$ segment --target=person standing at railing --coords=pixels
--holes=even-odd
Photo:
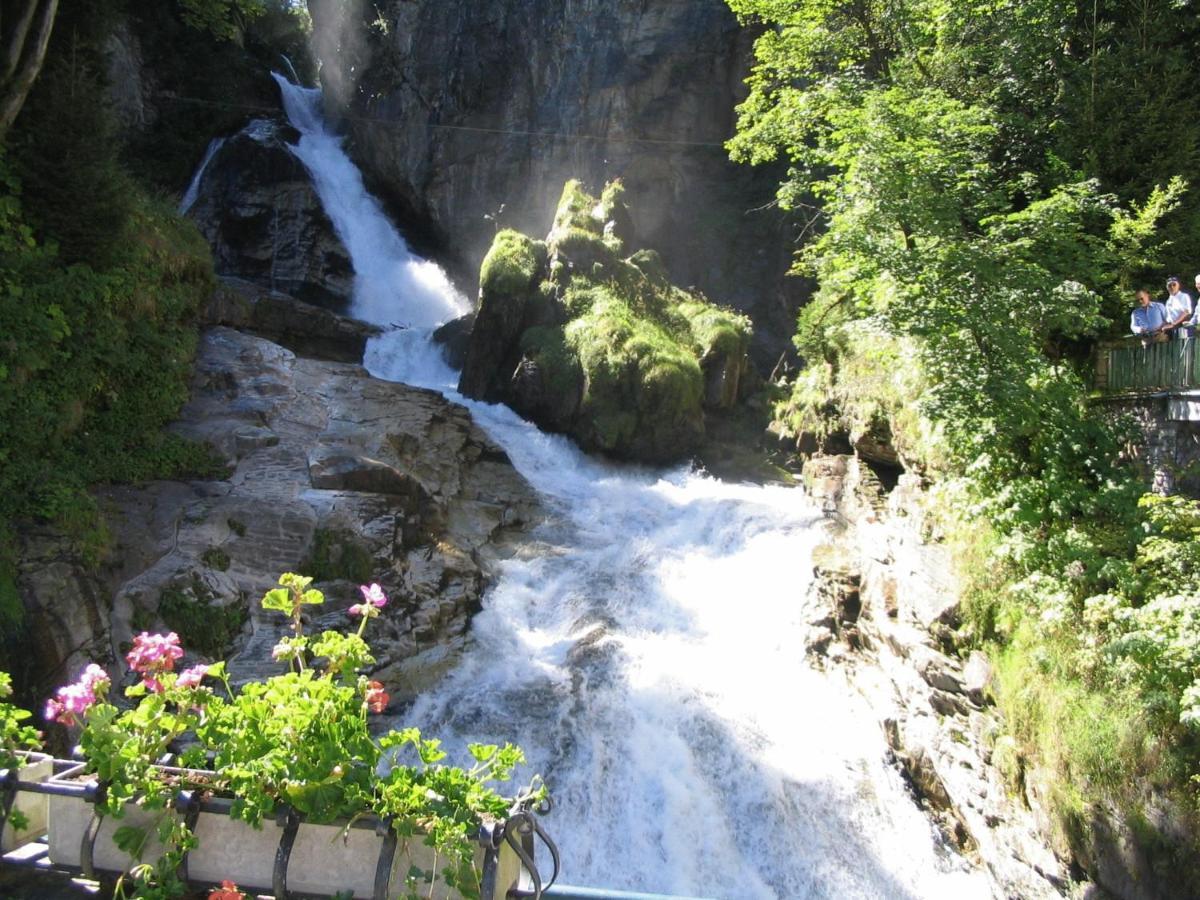
[[[1188,323],[1189,327],[1189,336],[1194,336],[1197,326],[1200,325],[1200,274],[1195,275],[1196,292],[1194,296],[1193,305],[1194,309],[1193,314]]]
[[[1189,323],[1193,317],[1192,299],[1187,293],[1182,291],[1178,277],[1172,275],[1167,278],[1167,287],[1169,294],[1165,306],[1167,322],[1163,330],[1179,339],[1185,339],[1191,337],[1191,327]]]
[[[1131,315],[1130,326],[1132,333],[1142,337],[1144,343],[1154,342],[1166,339],[1165,327],[1167,323],[1167,312],[1165,307],[1162,303],[1152,300],[1149,289],[1142,288],[1136,291],[1135,295],[1137,304]]]

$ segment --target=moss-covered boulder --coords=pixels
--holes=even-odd
[[[671,284],[657,252],[634,248],[634,227],[619,181],[607,185],[598,200],[574,180],[566,184],[545,243],[508,230],[498,233],[481,269],[479,306],[459,389],[467,396],[505,402],[546,429],[572,434],[585,449],[601,451],[616,457],[661,462],[687,456],[703,438],[705,411],[728,409],[740,399],[750,337],[749,320]]]
[[[510,347],[535,320],[537,312],[532,301],[539,276],[545,267],[545,246],[515,231],[503,230],[498,233],[481,266],[480,281],[480,302],[460,381],[460,389],[465,395],[485,399],[501,399],[498,393],[500,386],[496,378]]]

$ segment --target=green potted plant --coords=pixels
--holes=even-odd
[[[28,782],[42,781],[52,774],[52,762],[50,756],[39,752],[42,746],[40,733],[28,723],[31,713],[8,702],[13,693],[11,676],[0,670],[0,769],[12,790],[15,781]],[[14,799],[0,830],[0,853],[8,853],[45,831],[47,810],[45,795],[20,793]],[[0,802],[4,802],[4,795],[0,792]]]
[[[85,774],[100,779],[93,813],[101,817],[93,859],[96,868],[127,871],[134,896],[169,896],[183,887],[178,874],[185,855],[189,879],[216,883],[228,879],[250,888],[271,889],[277,851],[290,827],[286,873],[289,891],[374,897],[377,861],[395,844],[388,896],[480,897],[480,825],[503,820],[514,806],[494,789],[525,759],[513,746],[471,745],[472,765],[466,769],[445,764],[439,744],[411,728],[375,736],[371,718],[388,704],[384,687],[361,673],[375,662],[363,633],[388,600],[379,585],[362,586],[362,601],[348,611],[360,620],[355,630],[305,635],[302,610],[325,600],[308,577],[287,573],[262,599],[263,608],[288,616],[293,628],[272,653],[288,670],[233,690],[222,663],[175,673],[174,664],[184,654],[175,635],[139,635],[126,659],[142,681],[125,692],[132,706],[122,710],[107,700],[108,678],[91,669],[80,683],[61,690],[53,718],[80,725]],[[76,866],[93,810],[78,810],[58,829],[51,809],[51,860]],[[176,811],[176,798],[184,788],[206,798],[191,818]],[[521,793],[526,808],[545,795],[537,779]],[[176,767],[162,767],[161,758],[187,738]],[[510,885],[520,872],[509,859],[504,877]]]

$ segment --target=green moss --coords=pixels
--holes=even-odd
[[[601,276],[618,260],[612,249],[600,234],[574,226],[570,226],[553,232],[548,243],[551,251],[568,260],[578,273],[582,273],[586,277],[595,278],[598,274],[594,267],[599,264]]]
[[[531,289],[541,267],[537,245],[534,241],[516,231],[505,229],[497,234],[490,249],[481,266],[480,287],[482,292],[489,295],[515,296],[523,294]]]
[[[202,562],[210,568],[220,571],[227,571],[230,564],[230,558],[227,552],[217,547],[213,547],[204,551],[201,557]]]
[[[628,258],[628,262],[639,270],[642,275],[656,287],[665,288],[669,286],[669,277],[665,266],[658,252],[650,249],[641,249]]]
[[[699,416],[703,384],[699,366],[694,356],[658,324],[635,316],[627,305],[605,288],[597,285],[592,291],[593,307],[584,315],[568,324],[565,330],[566,343],[578,357],[585,376],[584,411],[593,418],[595,439],[602,448],[615,450],[641,437],[655,441],[655,434],[639,435],[639,430],[654,431]]]
[[[578,356],[566,343],[562,328],[542,326],[529,329],[523,334],[521,340],[521,351],[538,365],[547,388],[554,396],[572,397],[579,391],[583,376]]]
[[[615,179],[604,186],[596,209],[601,220],[608,220],[619,214],[624,212],[626,191],[621,179]]]
[[[248,611],[244,604],[218,605],[212,603],[213,597],[199,578],[194,576],[190,582],[166,588],[159,597],[158,615],[169,628],[178,633],[184,646],[210,658],[219,658],[225,655],[230,645],[241,629],[248,616]]]
[[[299,570],[311,575],[316,581],[347,580],[362,583],[370,582],[374,573],[374,562],[368,549],[347,532],[331,529],[316,529],[309,555],[301,564]]]
[[[581,182],[572,178],[565,185],[557,207],[551,231],[552,234],[564,233],[569,229],[577,229],[592,233],[599,237],[602,224],[592,214],[597,206],[597,201],[585,191]]]
[[[246,533],[246,527],[245,523],[235,518],[231,518],[227,519],[227,525],[232,532],[239,537],[244,537]]]
[[[752,326],[748,318],[733,311],[699,300],[689,298],[680,300],[673,308],[686,324],[694,347],[702,358],[710,354],[720,354],[731,357],[743,355],[749,347]]]

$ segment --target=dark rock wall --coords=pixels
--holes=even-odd
[[[469,291],[497,224],[485,217],[503,208],[499,224],[537,234],[552,214],[564,180],[577,177],[594,190],[618,176],[637,202],[635,226],[640,244],[661,250],[674,283],[697,286],[715,300],[750,312],[757,325],[756,358],[767,367],[788,346],[801,284],[783,277],[791,259],[791,225],[770,204],[776,179],[773,173],[732,165],[722,145],[734,130],[734,107],[742,94],[752,41],[721,0],[507,0],[486,4],[452,0],[391,0],[355,10],[355,4],[311,0],[316,46],[331,112],[344,115],[355,155],[375,188],[410,227],[421,230]]]
[[[203,173],[196,202],[188,212],[212,248],[215,271],[220,275],[245,279],[267,289],[287,292],[302,300],[344,311],[352,291],[354,268],[316,194],[308,172],[286,145],[299,137],[290,127],[270,119],[255,119],[240,132],[226,140]]]

